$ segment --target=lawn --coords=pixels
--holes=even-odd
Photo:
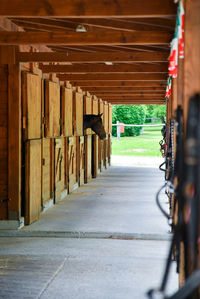
[[[148,156],[161,157],[159,142],[162,139],[161,130],[162,127],[144,127],[144,132],[142,135],[134,137],[121,137],[119,141],[116,137],[112,137],[112,154],[114,155],[118,155],[139,156]]]

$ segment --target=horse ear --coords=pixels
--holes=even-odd
[[[99,116],[100,117],[104,114],[102,113],[97,115]]]

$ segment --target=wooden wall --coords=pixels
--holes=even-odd
[[[8,217],[8,204],[7,199],[8,201],[8,66],[6,65],[0,65],[0,82],[1,80],[0,89],[0,107],[1,105],[0,114],[0,220],[9,218]]]
[[[99,101],[96,96],[93,102],[92,96],[83,93],[80,88],[75,88],[66,82],[61,82],[53,75],[43,75],[36,64],[21,64],[21,71],[19,65],[0,65],[0,77],[1,81],[0,92],[1,109],[0,116],[0,220],[18,220],[23,216],[27,225],[39,219],[41,212],[64,198],[77,187],[92,180],[92,172],[95,168],[95,177],[97,176],[98,164],[98,137],[90,130],[83,131],[83,114],[99,114]],[[108,112],[103,120],[108,124]],[[9,121],[15,125],[9,127]],[[102,108],[105,102],[101,101]],[[15,110],[11,109],[14,104]]]

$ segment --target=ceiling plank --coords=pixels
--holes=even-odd
[[[86,89],[92,93],[104,92],[111,93],[115,93],[120,92],[118,93],[125,92],[129,92],[133,93],[142,92],[159,92],[157,93],[163,92],[165,91],[165,87],[133,87],[129,86],[113,87],[104,87],[100,86],[98,87],[84,87],[84,89]]]
[[[137,72],[144,73],[168,73],[168,64],[155,65],[149,64],[143,64],[145,63],[138,65],[119,64],[121,65],[98,65],[94,64],[84,65],[44,65],[40,68],[42,69],[43,73],[66,73],[70,74],[75,73],[136,73],[134,72],[139,73]]]
[[[17,53],[17,57],[16,58],[18,62],[70,62],[74,63],[91,62],[89,63],[106,62],[108,61],[113,63],[118,62],[124,63],[131,62],[167,62],[169,54],[164,52],[141,52],[137,51],[133,52],[125,52],[119,51],[121,52],[106,52],[84,53],[79,53],[57,52],[53,52],[37,53],[39,52],[34,53],[22,52]]]
[[[66,33],[48,32],[10,32],[1,32],[0,39],[0,45],[7,45],[31,44],[38,45],[36,44],[46,45],[156,45],[160,44],[169,45],[172,35],[165,32],[159,32],[155,31],[147,32],[149,31],[135,32],[102,31],[94,32],[70,32]]]
[[[125,0],[109,0],[111,1],[100,0],[96,1],[92,0],[64,0],[15,0],[9,1],[5,0],[1,0],[0,5],[0,11],[2,16],[8,16],[12,17],[16,16],[27,17],[42,17],[46,16],[63,17],[67,17],[71,18],[79,16],[80,17],[89,17],[93,18],[98,17],[145,17],[159,17],[168,16],[168,17],[176,15],[176,6],[173,1],[169,0],[162,1],[162,3],[158,0],[143,0],[141,6],[141,0]]]
[[[112,92],[114,93],[96,92],[95,94],[96,96],[105,97],[116,97],[127,96],[125,97],[132,96],[145,96],[143,97],[150,96],[161,97],[165,95],[165,93],[163,92],[158,93],[152,92],[134,92],[136,93],[128,92],[123,92],[123,91],[119,93]]]
[[[122,81],[124,80],[116,81],[106,81],[108,80],[100,81],[93,81],[90,80],[86,81],[72,81],[70,82],[74,84],[72,85],[83,87],[83,88],[90,87],[121,87],[119,86],[126,87],[149,87],[162,87],[166,88],[167,80],[157,81],[153,81],[149,80],[145,81]],[[60,81],[66,81],[67,79],[62,78],[64,79]]]
[[[108,81],[106,80],[115,81],[143,81],[148,80],[152,81],[153,80],[158,81],[162,81],[167,79],[167,74],[151,73],[142,73],[122,74],[114,74],[116,73],[110,74],[103,74],[99,73],[101,74],[59,74],[58,76],[61,81],[66,81],[64,80],[71,81],[85,81],[89,80],[94,81]]]
[[[152,99],[148,101],[141,100],[139,101],[129,100],[119,101],[111,100],[107,102],[113,105],[154,105],[152,104],[159,105],[165,105],[166,103],[167,102],[160,100],[162,101],[158,101],[153,99]]]
[[[124,99],[128,98],[137,99],[143,99],[147,100],[152,98],[159,99],[164,99],[164,95],[153,95],[149,94],[145,95],[137,94],[130,95],[132,94],[127,95],[123,95],[123,94],[121,96],[120,94],[111,96],[113,95],[106,96],[108,95],[104,95],[98,96],[107,101],[107,99]]]

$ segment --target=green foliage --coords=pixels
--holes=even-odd
[[[134,105],[115,105],[117,106],[113,106],[113,112],[112,116],[113,118],[113,122],[115,125],[117,121],[127,124],[144,124],[145,119],[147,110],[145,106],[146,105],[138,105],[140,106]],[[141,127],[126,127],[125,129],[125,133],[122,133],[121,136],[136,136],[140,135]],[[117,136],[117,128],[113,126],[112,132],[113,136]]]
[[[146,118],[159,118],[159,117],[161,118],[166,116],[166,105],[148,105],[146,106],[147,108],[147,113]],[[151,122],[151,120],[146,120],[146,122]]]

